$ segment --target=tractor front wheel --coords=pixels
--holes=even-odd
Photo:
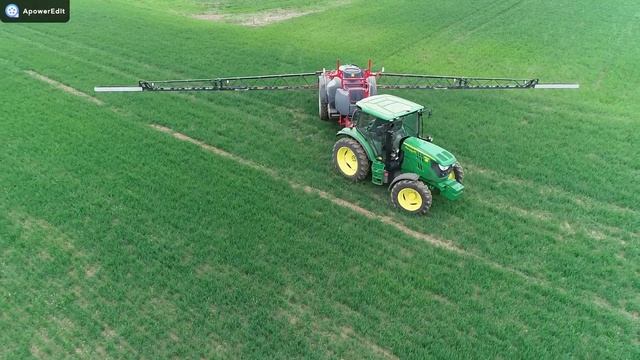
[[[336,170],[345,177],[355,182],[363,180],[367,177],[370,169],[370,166],[368,158],[362,146],[355,140],[351,138],[345,137],[338,140],[333,147],[333,163]]]
[[[461,184],[463,183],[464,173],[464,171],[462,167],[459,163],[455,163],[452,170],[449,175],[449,179],[454,180]]]
[[[402,180],[394,184],[391,190],[391,200],[395,208],[398,208],[409,213],[416,214],[423,214],[428,211],[432,203],[432,196],[430,191],[426,185],[421,181],[406,180]]]

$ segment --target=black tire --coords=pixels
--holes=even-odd
[[[319,116],[321,120],[326,121],[330,120],[329,116],[328,105],[327,103],[324,103],[320,101],[319,104]]]
[[[326,78],[322,74],[319,78],[318,87],[318,98],[319,116],[321,120],[326,121],[330,119],[329,115],[328,104],[328,96],[326,90]]]
[[[391,201],[394,207],[403,211],[413,214],[424,214],[428,212],[432,203],[432,195],[429,189],[422,181],[404,180],[400,180],[391,188]]]
[[[464,173],[464,171],[462,167],[459,163],[455,163],[452,170],[454,174],[455,178],[455,180],[461,184],[463,183]]]
[[[338,139],[333,148],[332,159],[333,164],[336,171],[346,178],[354,182],[358,182],[363,180],[368,176],[370,169],[370,164],[366,153],[361,145],[354,139],[348,137],[345,137]]]

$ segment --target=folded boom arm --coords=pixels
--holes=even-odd
[[[175,80],[149,81],[145,80],[139,81],[138,86],[105,86],[95,87],[95,92],[115,92],[138,91],[236,91],[259,90],[292,90],[317,89],[318,75],[322,72],[310,72],[308,73],[269,75],[218,78],[212,79],[197,79]]]
[[[468,89],[535,89],[552,88],[556,89],[567,88],[578,88],[578,84],[546,84],[540,83],[538,79],[524,79],[467,77],[457,76],[424,75],[410,74],[385,73],[380,73],[377,87],[380,89],[424,89],[429,90],[433,89],[437,90],[441,89],[445,90]]]

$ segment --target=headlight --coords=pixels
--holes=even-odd
[[[453,170],[453,165],[445,166],[444,166],[440,164],[435,161],[431,161],[431,168],[435,175],[440,178],[444,178],[448,176]]]
[[[448,171],[451,167],[451,165],[447,166],[443,166],[439,164],[438,163],[438,168],[443,172],[444,172]]]

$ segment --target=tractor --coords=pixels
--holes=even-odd
[[[464,171],[453,154],[433,143],[431,136],[423,137],[423,117],[431,115],[423,106],[390,94],[378,94],[378,90],[419,89],[467,90],[474,89],[577,89],[579,84],[540,83],[538,79],[488,78],[387,73],[382,70],[374,73],[370,59],[366,68],[350,64],[341,65],[339,59],[335,69],[304,73],[178,80],[139,81],[137,86],[96,86],[94,92],[240,91],[255,90],[303,90],[316,89],[318,93],[318,111],[320,120],[335,120],[341,129],[337,132],[337,140],[333,148],[332,161],[337,172],[353,182],[360,182],[371,176],[372,184],[389,186],[392,204],[397,208],[412,214],[424,214],[430,209],[432,202],[432,193],[439,193],[449,200],[455,200],[461,197],[464,189],[463,183]]]
[[[337,171],[345,177],[355,182],[365,180],[371,172],[371,181],[377,185],[389,184],[392,202],[395,207],[411,213],[426,213],[432,204],[431,189],[437,190],[448,199],[453,200],[460,198],[464,188],[462,184],[464,174],[463,169],[452,154],[431,142],[431,137],[423,138],[422,133],[424,107],[410,101],[391,95],[373,95],[357,102],[355,111],[351,117],[352,126],[341,129],[338,133],[338,139],[333,148],[333,163]]]

